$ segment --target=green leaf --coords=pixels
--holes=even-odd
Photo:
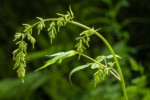
[[[50,55],[46,55],[49,57],[51,57],[63,55],[65,54],[65,56],[69,57],[74,55],[78,53],[77,52],[73,50],[70,50],[66,52],[61,52]]]
[[[36,41],[35,38],[28,33],[27,35],[28,39],[31,43],[34,50],[34,45]]]
[[[13,56],[13,60],[15,60],[16,56],[17,52],[18,54],[19,49],[17,49],[12,52]]]
[[[99,71],[99,75],[102,80],[104,80],[106,75],[107,74],[103,71],[105,70],[100,69]]]
[[[107,68],[105,70],[104,68],[104,72],[107,74],[105,75],[108,75],[111,68]]]
[[[15,39],[12,41],[15,41],[21,38],[22,36],[23,38],[23,34],[21,33],[17,33],[13,36],[15,36]]]
[[[44,19],[40,17],[35,17],[41,21],[44,21]]]
[[[59,17],[61,18],[58,18],[57,24],[58,28],[57,29],[59,33],[59,31],[61,26],[64,26],[63,20],[65,19],[63,17]]]
[[[94,69],[99,68],[99,64],[93,63],[92,62],[91,69]]]
[[[112,56],[114,55],[109,55],[105,57],[109,59],[114,57]],[[122,58],[118,55],[115,55],[116,57],[121,59]]]
[[[111,69],[115,63],[116,62],[110,62],[106,63],[108,64]]]
[[[18,75],[18,77],[22,79],[22,83],[24,83],[24,79],[25,75],[26,72],[24,67],[22,66],[20,66],[17,71]]]
[[[71,79],[72,74],[76,72],[86,68],[90,66],[91,64],[92,63],[87,63],[89,64],[82,65],[75,68],[70,72],[69,77],[70,82],[71,82],[72,84]]]
[[[51,65],[57,61],[57,60],[52,59],[52,60],[47,61],[46,64],[45,64],[41,67],[36,70],[35,71],[35,72],[42,69],[46,68],[47,66]]]
[[[95,83],[94,88],[95,88],[97,84],[100,80],[100,79],[104,80],[106,76],[107,74],[108,76],[108,71],[104,69],[101,69],[101,68],[97,70],[94,74],[94,81]]]
[[[39,35],[41,30],[44,30],[42,29],[46,26],[45,25],[44,21],[40,21],[40,22],[37,27],[38,31],[38,35]]]
[[[86,49],[84,45],[83,44],[84,38],[83,37],[79,37],[75,39],[79,41],[78,42],[75,46],[76,49],[77,47],[77,51],[81,53],[84,53],[82,52]]]
[[[96,61],[101,62],[107,57],[105,56],[97,56],[95,59]]]
[[[58,16],[65,17],[65,15],[60,13],[57,13]]]
[[[51,22],[48,29],[47,29],[50,40],[51,44],[52,44],[53,39],[55,38],[55,34],[57,34],[57,32],[55,26],[55,22]]]
[[[47,61],[46,64],[43,65],[43,66],[36,70],[37,71],[41,69],[45,68],[50,65],[56,62],[60,63],[59,64],[66,58],[73,56],[77,54],[77,52],[73,50],[72,50],[65,52],[61,52],[50,55],[47,55],[47,57],[53,57],[53,58]]]
[[[36,41],[35,38],[31,37],[32,48],[34,49],[34,45]]]
[[[72,21],[74,17],[74,15],[71,9],[71,6],[69,6],[69,11],[67,11],[67,14],[62,14],[58,13],[56,14],[64,18],[63,23],[64,21],[64,26],[67,22],[68,21]]]
[[[32,32],[32,26],[28,24],[22,24],[25,26],[25,30],[22,32],[29,33],[31,34]]]
[[[74,16],[74,15],[72,11],[71,6],[69,6],[69,7],[70,14],[73,20]]]
[[[53,22],[55,21],[51,22],[50,27],[55,27],[55,22]]]

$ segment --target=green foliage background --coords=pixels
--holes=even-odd
[[[76,42],[75,39],[79,34],[83,30],[68,24],[66,28],[62,28],[51,46],[46,32],[47,31],[43,31],[41,35],[35,35],[37,42],[34,51],[31,46],[28,47],[27,66],[27,75],[25,79],[25,83],[23,85],[17,77],[16,72],[12,70],[14,62],[12,60],[12,52],[15,48],[13,41],[14,35],[16,31],[20,31],[23,27],[22,28],[22,23],[28,23],[32,24],[36,21],[35,17],[40,17],[44,18],[55,17],[57,12],[64,13],[68,10],[70,4],[75,15],[75,20],[87,25],[91,27],[101,28],[100,32],[110,43],[118,54],[124,59],[120,61],[125,80],[127,88],[127,92],[130,100],[150,100],[150,80],[149,82],[150,74],[149,75],[150,67],[150,61],[149,63],[150,55],[150,36],[149,32],[150,20],[150,8],[148,0],[79,0],[70,0],[66,1],[62,0],[23,0],[2,0],[0,4],[0,73],[0,99],[3,100],[101,100],[121,100],[122,96],[120,86],[116,79],[111,76],[109,76],[106,80],[99,83],[95,89],[94,87],[93,76],[93,72],[87,69],[83,71],[78,72],[72,76],[72,80],[74,84],[72,87],[68,80],[69,73],[73,68],[86,62],[86,59],[81,58],[81,61],[77,61],[75,57],[64,61],[61,65],[55,64],[43,70],[36,72],[34,70],[42,66],[47,59],[44,55],[68,50],[73,49]],[[101,40],[96,37],[92,36],[90,47],[85,53],[94,58],[98,55],[108,55],[109,53],[107,49],[104,45]]]

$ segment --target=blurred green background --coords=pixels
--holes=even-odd
[[[70,71],[78,65],[85,64],[87,60],[82,58],[80,61],[76,60],[78,58],[72,58],[64,61],[61,65],[55,64],[43,70],[36,72],[34,70],[42,66],[47,59],[44,55],[68,50],[73,49],[76,42],[75,39],[83,29],[73,26],[72,27],[69,23],[66,27],[62,27],[52,45],[50,43],[46,31],[43,31],[41,35],[34,34],[37,40],[36,45],[34,51],[31,47],[31,45],[28,46],[27,67],[27,73],[25,78],[25,82],[26,83],[22,84],[20,79],[17,78],[16,70],[12,70],[14,62],[12,60],[12,52],[16,47],[13,41],[14,35],[16,31],[21,31],[23,23],[27,23],[31,24],[37,21],[36,17],[48,18],[51,17],[57,17],[56,13],[66,13],[68,10],[70,4],[75,15],[75,20],[80,22],[91,27],[101,28],[100,32],[110,43],[114,49],[116,53],[120,55],[123,59],[120,62],[125,79],[127,88],[127,92],[130,100],[150,100],[150,60],[150,34],[149,30],[150,26],[150,11],[149,0],[1,0],[0,5],[0,100],[122,100],[122,93],[120,85],[117,80],[110,75],[106,79],[106,80],[99,83],[95,89],[94,87],[93,74],[94,72],[89,69],[86,69],[77,73],[73,75],[73,81],[74,85],[72,87],[69,81],[68,76]],[[108,55],[109,53],[106,47],[101,40],[94,36],[91,37],[90,48],[86,52],[86,54],[94,58],[98,55]]]

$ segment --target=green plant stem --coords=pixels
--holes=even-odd
[[[117,59],[115,55],[115,53],[111,46],[108,42],[101,34],[96,31],[93,31],[95,34],[96,35],[104,42],[110,51],[113,56],[115,62],[117,67],[118,72],[120,76],[121,80],[121,82],[120,80],[121,84],[124,96],[125,96],[125,100],[128,100],[128,96],[127,96],[125,84],[122,72],[119,64]],[[75,21],[66,21],[69,23],[83,28],[89,30],[91,30],[91,28],[82,24]],[[49,21],[56,21],[59,19],[57,18],[50,18],[48,19],[44,19],[44,22]],[[40,21],[36,23],[31,26],[31,28],[39,24],[40,22]]]
[[[121,78],[121,84],[123,92],[124,95],[126,100],[128,100],[128,96],[127,96],[125,84],[122,72],[119,64],[117,59],[115,55],[115,53],[111,46],[108,42],[101,34],[96,31],[94,31],[95,35],[97,35],[106,45],[110,51],[113,56],[115,62],[120,76]],[[69,23],[76,25],[85,29],[89,29],[90,31],[91,28],[80,23],[73,21],[69,21]]]
[[[78,54],[94,62],[98,64],[102,67],[106,68],[108,66],[106,66],[102,64],[90,57],[82,53],[78,52],[77,51]],[[115,77],[120,81],[121,81],[120,77],[116,71],[114,70],[111,71],[110,69],[110,73],[113,75],[115,76],[113,77]],[[114,73],[114,72],[115,72],[116,73]]]

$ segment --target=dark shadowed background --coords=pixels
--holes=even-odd
[[[76,42],[75,39],[83,30],[82,29],[68,24],[66,27],[62,27],[55,40],[53,44],[51,45],[48,37],[46,31],[42,31],[42,34],[38,36],[36,31],[33,33],[37,40],[34,51],[31,47],[31,45],[28,46],[28,55],[26,59],[27,63],[27,73],[25,78],[25,82],[26,83],[22,84],[20,79],[17,78],[16,70],[13,70],[12,52],[16,47],[13,41],[15,32],[21,31],[23,27],[22,26],[23,23],[27,23],[32,24],[37,21],[36,17],[48,18],[51,17],[57,17],[56,13],[66,13],[68,10],[70,4],[75,16],[74,20],[82,23],[88,26],[97,28],[101,28],[100,32],[110,43],[114,49],[116,53],[120,55],[123,59],[120,62],[125,79],[127,88],[127,92],[130,100],[150,100],[150,72],[150,34],[149,30],[150,26],[150,4],[149,0],[65,0],[1,0],[0,5],[0,99],[3,100],[122,100],[122,94],[120,85],[115,78],[110,75],[103,81],[98,84],[96,88],[94,88],[93,74],[94,72],[89,69],[86,69],[77,73],[73,75],[72,80],[74,85],[72,86],[69,81],[68,76],[70,71],[77,66],[83,64],[88,60],[81,58],[81,61],[75,60],[78,58],[71,58],[64,61],[61,65],[55,64],[37,72],[34,72],[34,70],[42,66],[47,59],[45,55],[68,50],[73,49]],[[110,53],[100,39],[92,35],[89,49],[87,49],[86,54],[94,58],[98,55],[107,55]]]

